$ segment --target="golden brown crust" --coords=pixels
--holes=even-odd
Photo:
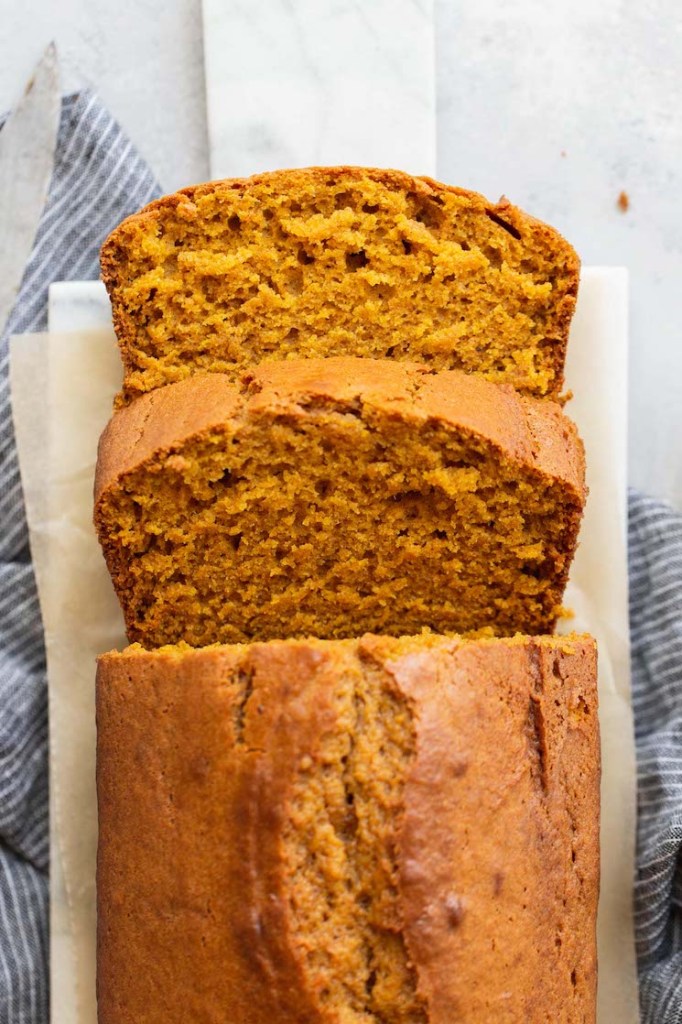
[[[232,422],[237,433],[241,421],[276,411],[302,418],[314,402],[329,402],[348,408],[360,401],[367,415],[384,411],[416,425],[429,421],[464,428],[494,444],[504,456],[566,483],[582,501],[585,496],[583,447],[574,425],[555,403],[521,397],[509,386],[495,384],[459,371],[430,372],[426,367],[388,361],[338,357],[264,364],[244,376],[241,389],[221,374],[198,375],[147,394],[114,414],[100,440],[95,483],[95,501],[124,474],[141,465],[157,451],[170,450],[215,426]]]
[[[202,433],[219,423],[224,423],[240,417],[244,404],[238,388],[225,376],[217,374],[197,375],[182,382],[150,392],[114,414],[100,438],[95,478],[95,500],[124,473],[143,462],[155,452],[180,445],[183,441]]]
[[[596,961],[593,924],[598,896],[599,773],[596,768],[595,650],[589,639],[576,642],[568,658],[554,645],[528,640],[524,646],[472,645],[460,649],[455,660],[449,652],[421,654],[399,660],[393,671],[400,687],[424,707],[420,720],[421,749],[405,792],[406,814],[400,845],[407,943],[419,970],[421,989],[436,1023],[451,1020],[513,1022],[594,1020]],[[430,693],[430,677],[436,672],[442,685]],[[546,959],[552,944],[561,952]]]
[[[329,1024],[338,1019],[327,1006],[294,935],[292,892],[297,882],[286,873],[283,846],[293,782],[304,760],[316,764],[321,738],[339,725],[334,698],[340,677],[347,670],[370,672],[397,690],[412,709],[417,744],[403,793],[403,813],[394,817],[402,927],[430,1024],[501,1022],[593,1024],[595,1017],[595,927],[598,880],[598,803],[599,765],[594,642],[586,637],[464,641],[429,638],[404,641],[368,636],[357,642],[281,641],[244,647],[113,653],[100,658],[97,683],[99,843],[98,866],[98,995],[101,1024],[148,1024],[229,1019],[242,1023]]]
[[[560,295],[553,296],[548,358],[551,365],[552,379],[548,392],[554,399],[562,395],[564,366],[570,324],[575,308],[579,283],[580,261],[572,247],[555,229],[520,210],[504,196],[495,204],[476,192],[444,184],[428,177],[415,177],[397,170],[342,166],[272,171],[246,178],[217,180],[188,187],[154,201],[139,212],[125,219],[106,240],[101,249],[101,276],[112,300],[113,318],[126,376],[140,370],[140,362],[131,352],[131,340],[136,326],[119,298],[124,279],[122,260],[127,250],[144,230],[155,236],[163,214],[188,211],[198,199],[214,194],[228,197],[232,193],[243,194],[260,186],[268,186],[280,193],[294,195],[299,189],[313,185],[324,192],[331,182],[360,182],[367,180],[426,199],[442,200],[443,195],[462,197],[472,211],[487,218],[514,238],[524,240],[530,253],[541,244],[554,253],[556,267],[565,282]],[[521,381],[519,386],[535,394],[534,386]],[[126,398],[134,397],[139,393],[136,386]]]

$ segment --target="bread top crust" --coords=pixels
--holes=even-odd
[[[403,640],[367,636],[358,641],[281,641],[243,646],[114,653],[101,657],[98,670],[99,920],[99,1001],[102,1024],[134,1019],[144,1006],[149,1023],[211,1018],[211,1007],[244,1024],[262,1024],[275,1018],[283,1024],[332,1024],[302,956],[295,949],[290,896],[295,881],[283,868],[282,837],[295,779],[305,758],[314,762],[321,737],[338,726],[335,695],[341,674],[368,666],[411,707],[416,746],[395,828],[402,929],[429,1024],[478,1023],[491,1015],[502,1024],[595,1022],[595,925],[598,890],[599,772],[595,644],[585,636],[469,641],[432,637]],[[251,681],[245,694],[227,681],[241,671]]]
[[[318,405],[334,406],[341,414],[350,413],[369,419],[378,414],[418,425],[434,422],[464,430],[490,442],[502,455],[570,486],[582,504],[586,496],[584,450],[575,426],[556,403],[520,396],[510,385],[498,385],[457,370],[434,372],[416,364],[348,357],[265,363],[244,375],[239,386],[222,374],[200,374],[148,393],[114,414],[100,439],[95,482],[95,501],[123,475],[137,468],[157,452],[171,452],[190,439],[226,423],[237,433],[241,423],[274,416],[305,417]]]

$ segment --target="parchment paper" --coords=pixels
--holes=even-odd
[[[85,333],[19,336],[12,338],[10,367],[13,410],[34,565],[36,569],[48,659],[50,771],[51,905],[51,1020],[57,1024],[96,1024],[95,977],[95,870],[96,836],[94,668],[97,654],[125,644],[122,616],[92,528],[93,471],[98,437],[108,418],[122,372],[112,330]]]
[[[22,475],[46,635],[50,697],[52,880],[52,1019],[55,1024],[95,1024],[95,853],[96,849],[94,665],[96,654],[124,643],[122,619],[91,525],[93,471],[98,437],[107,419],[122,376],[112,331],[90,330],[73,333],[15,337],[11,346],[11,384]],[[631,907],[635,817],[634,755],[630,701],[626,545],[626,416],[627,286],[625,272],[616,268],[586,268],[569,348],[568,383],[577,395],[568,410],[578,424],[587,448],[590,497],[566,603],[576,611],[575,619],[565,627],[591,631],[599,638],[601,718],[603,749],[602,895],[599,924],[600,964],[599,1024],[635,1024],[639,1021]]]

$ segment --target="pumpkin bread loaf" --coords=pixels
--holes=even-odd
[[[98,993],[100,1024],[210,1024],[222,1020],[240,1024],[520,1024],[594,1024],[596,976],[595,926],[598,884],[599,761],[594,642],[580,636],[480,640],[364,637],[358,641],[286,641],[195,650],[181,646],[148,653],[136,647],[100,658],[97,683],[99,844],[98,865]]]
[[[251,372],[237,385],[223,375],[205,373],[154,391],[115,413],[101,439],[96,480],[96,525],[110,571],[124,611],[129,639],[150,647],[185,641],[195,646],[303,635],[332,639],[372,632],[399,635],[430,629],[440,633],[475,631],[487,627],[498,635],[547,633],[553,630],[574,550],[585,496],[583,450],[574,427],[555,403],[521,397],[511,388],[456,371],[431,372],[422,367],[383,360],[327,359],[268,364]]]
[[[201,370],[235,375],[263,360],[344,355],[417,361],[439,369],[474,371],[536,396],[560,396],[566,345],[578,287],[579,261],[573,249],[555,230],[530,217],[505,200],[493,205],[481,195],[396,171],[339,167],[275,172],[195,186],[156,201],[122,223],[105,242],[101,255],[102,277],[108,289],[125,368],[123,401]]]

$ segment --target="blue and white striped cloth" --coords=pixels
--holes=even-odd
[[[635,918],[643,1024],[682,1024],[682,516],[661,502],[632,493],[629,502],[629,568],[633,690],[638,766],[638,853],[635,889]]]
[[[84,92],[63,100],[53,175],[49,195],[16,304],[0,342],[0,1024],[46,1024],[49,1015],[48,958],[48,866],[47,695],[42,624],[30,556],[8,390],[8,344],[10,335],[43,330],[47,327],[47,290],[51,281],[94,279],[99,275],[98,250],[103,239],[121,219],[160,193],[157,182],[114,120],[91,93]]]
[[[48,938],[48,805],[46,743],[46,684],[42,626],[30,558],[8,394],[8,335],[45,329],[48,287],[52,280],[89,279],[98,277],[98,248],[105,235],[123,218],[160,192],[152,175],[117,125],[92,94],[85,92],[64,100],[52,186],[17,303],[0,344],[0,1024],[47,1024],[49,1009],[47,954]],[[662,503],[634,494],[630,495],[630,566],[633,681],[639,768],[639,836],[635,902],[643,1024],[682,1024],[682,623],[682,517]]]

